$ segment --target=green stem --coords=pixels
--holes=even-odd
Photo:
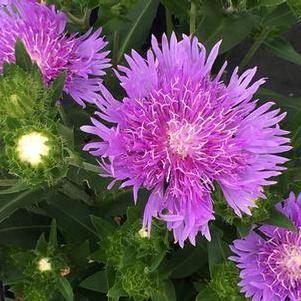
[[[166,23],[166,29],[168,36],[170,36],[173,30],[173,27],[172,16],[169,9],[166,7],[165,7]]]
[[[87,162],[83,162],[75,160],[71,158],[68,158],[68,162],[70,166],[72,166],[84,169],[84,170],[99,174],[102,171],[100,166],[94,165]]]
[[[119,32],[115,31],[114,30],[113,43],[112,60],[112,65],[115,66],[116,66],[118,62],[119,50]]]
[[[240,69],[244,68],[250,61],[260,47],[263,43],[269,34],[271,30],[270,28],[264,28],[260,33],[247,53],[241,62],[239,68],[240,66]]]
[[[195,33],[196,29],[196,6],[194,2],[193,1],[193,0],[191,1],[190,18],[190,34],[192,37]]]

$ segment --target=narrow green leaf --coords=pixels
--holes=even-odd
[[[58,126],[58,131],[59,133],[62,137],[67,143],[69,148],[73,150],[74,148],[74,129],[66,126],[60,123]]]
[[[271,101],[275,102],[277,106],[286,110],[290,110],[294,112],[299,111],[301,110],[301,97],[294,97],[281,95],[281,94],[271,90],[265,88],[261,88],[257,93],[256,96],[260,98],[263,101]]]
[[[178,17],[184,17],[188,16],[189,12],[189,8],[190,6],[188,1],[183,1],[165,0],[161,0],[161,2],[167,9]]]
[[[24,209],[20,209],[13,214],[6,220],[0,224],[0,245],[16,245],[23,248],[28,249],[33,249],[41,233],[49,231],[49,218],[39,215],[31,213]]]
[[[265,16],[263,20],[261,25],[264,27],[275,28],[273,27],[279,28],[283,27],[285,29],[289,28],[294,24],[296,23],[297,19],[296,17],[291,10],[286,4],[282,4],[282,5],[277,6],[277,8],[271,11],[271,13]]]
[[[285,228],[289,230],[294,231],[296,230],[294,225],[290,219],[287,216],[275,209],[271,212],[271,218],[270,218],[262,223],[267,224],[268,224],[283,228]]]
[[[183,249],[180,249],[174,253],[172,255],[170,259],[167,264],[168,270],[172,271],[171,272],[171,277],[175,279],[185,278],[191,275],[202,267],[207,264],[208,260],[207,255],[207,251],[203,242],[199,242],[196,246],[187,246]]]
[[[0,187],[9,187],[17,185],[20,181],[21,180],[13,179],[1,179],[0,182]]]
[[[248,234],[251,229],[251,225],[247,225],[241,224],[239,225],[236,226],[236,227],[239,234],[241,238],[242,238],[248,235]]]
[[[35,250],[40,253],[45,255],[46,256],[47,254],[48,244],[45,237],[44,233],[43,233],[38,240],[35,247]]]
[[[45,210],[51,217],[56,219],[58,227],[63,230],[70,237],[76,241],[86,240],[88,238],[94,239],[98,236],[95,230],[94,232],[93,226],[90,220],[90,208],[85,204],[78,201],[73,200],[62,194],[56,193],[50,199],[48,205],[44,203],[42,205]]]
[[[4,190],[0,190],[0,195],[14,194],[15,193],[21,192],[28,189],[28,187],[22,180],[18,180],[20,181],[15,182],[15,185],[9,188]]]
[[[90,205],[94,204],[90,195],[86,193],[82,186],[80,186],[68,180],[57,190],[64,194],[68,197],[75,200],[81,200],[85,202],[86,204]]]
[[[278,37],[273,40],[269,42],[270,41],[266,41],[265,44],[275,55],[283,59],[298,65],[301,65],[301,56],[293,47],[289,41],[284,38],[280,37]]]
[[[172,282],[170,281],[165,281],[161,286],[158,293],[155,294],[151,297],[152,301],[175,301],[177,300],[175,288]]]
[[[208,259],[210,274],[212,275],[215,266],[226,261],[228,257],[231,253],[228,244],[222,239],[223,235],[223,234],[222,230],[216,227],[212,226],[211,229],[211,241],[207,242],[208,254]]]
[[[126,51],[131,48],[139,42],[144,39],[146,34],[147,28],[150,28],[152,21],[155,16],[159,4],[159,0],[143,0],[139,1],[137,7],[130,11],[128,18],[132,21],[127,31],[126,35],[123,39],[120,46],[119,52],[118,61],[120,61]]]
[[[294,14],[299,18],[301,17],[301,1],[299,0],[288,0],[287,2]]]
[[[100,271],[90,276],[80,283],[80,287],[90,290],[102,293],[107,293],[108,291],[108,282],[107,278],[106,271]]]
[[[116,281],[113,287],[110,288],[107,294],[107,298],[108,297],[110,301],[117,301],[122,297],[126,297],[127,295],[121,286],[122,285],[118,282],[120,281]]]
[[[215,291],[210,288],[205,288],[197,295],[196,300],[197,301],[223,301],[218,296]]]
[[[30,54],[28,54],[23,42],[22,42],[18,37],[15,46],[15,52],[16,64],[26,71],[30,71],[32,68],[33,64],[29,55]]]
[[[281,4],[287,1],[285,0],[261,0],[260,3],[260,5],[265,6],[276,6]]]
[[[19,194],[13,194],[9,195],[1,196],[0,201],[0,223],[7,218],[18,209],[23,208],[34,203],[39,201],[42,196],[44,195],[44,193],[40,191],[35,192],[33,191],[26,191]]]
[[[134,49],[138,50],[144,43],[152,26],[153,20],[155,18],[159,3],[159,0],[142,0],[138,1],[134,1],[133,4],[126,15],[124,19],[119,18],[111,19],[104,27],[112,44],[116,50],[112,51],[117,53],[113,55],[113,63],[118,63],[122,59],[124,54],[130,49]]]
[[[60,99],[65,83],[67,74],[65,73],[67,72],[62,72],[52,83],[50,87],[50,88],[52,92],[52,96],[54,101],[56,101]]]
[[[57,224],[55,219],[53,219],[51,224],[49,238],[49,242],[52,246],[56,248],[58,246],[57,235]]]
[[[205,44],[208,49],[212,48],[218,41],[223,40],[220,51],[222,54],[235,46],[244,40],[249,34],[253,28],[257,25],[258,19],[256,16],[249,13],[242,13],[234,16],[225,14],[221,11],[217,0],[206,0],[202,6],[202,14],[204,15],[203,20],[199,25],[196,30],[196,34],[201,42]]]
[[[100,239],[102,239],[110,235],[115,231],[115,227],[111,224],[103,219],[99,217],[93,216],[91,216],[91,220],[93,224]]]
[[[74,295],[73,290],[68,280],[67,279],[62,277],[62,278],[59,279],[58,284],[58,288],[60,292],[65,299],[65,300],[69,301],[73,301],[74,299]]]

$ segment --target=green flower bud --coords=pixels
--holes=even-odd
[[[142,265],[136,265],[125,269],[121,271],[121,282],[123,290],[131,297],[142,300],[149,299],[152,295],[158,288],[159,284],[158,281],[159,279],[156,273],[149,273],[148,268]]]
[[[26,72],[18,66],[13,64],[6,65],[4,75],[0,77],[0,129],[10,129],[12,124],[15,127],[26,124],[35,120],[43,121],[48,118],[52,120],[56,113],[56,111],[53,104],[51,91],[44,88],[43,82],[39,70],[34,70],[30,73]]]
[[[233,262],[227,262],[218,265],[214,268],[213,272],[213,276],[211,281],[209,285],[216,293],[220,298],[224,298],[229,301],[230,297],[235,297],[240,295],[239,290],[240,290],[238,286],[239,278],[239,271]]]
[[[18,129],[11,133],[7,133],[4,138],[5,156],[6,162],[4,163],[9,172],[23,179],[26,184],[30,186],[36,186],[44,184],[52,185],[65,176],[67,169],[67,164],[64,158],[64,144],[60,136],[54,134],[54,129],[43,126],[26,126]]]
[[[38,270],[43,273],[43,272],[47,272],[52,270],[52,266],[51,262],[49,258],[44,257],[42,258],[38,261]]]

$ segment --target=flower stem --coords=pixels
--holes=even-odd
[[[258,36],[255,40],[253,44],[239,65],[240,69],[244,68],[247,65],[265,40],[269,34],[271,29],[269,28],[263,28],[259,35]]]
[[[195,3],[191,0],[190,17],[190,34],[192,37],[195,33],[196,29],[196,7]]]

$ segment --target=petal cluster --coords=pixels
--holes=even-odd
[[[236,240],[232,246],[232,250],[236,255],[229,258],[234,261],[241,270],[240,276],[241,280],[240,284],[241,290],[247,298],[251,298],[252,301],[266,301],[270,300],[279,301],[286,301],[284,300],[294,301],[301,300],[301,193],[297,199],[292,192],[284,203],[277,206],[277,209],[290,218],[296,227],[296,231],[292,231],[272,226],[263,226],[258,229],[262,232],[261,236],[253,231],[245,238]]]
[[[92,119],[93,126],[85,126],[81,130],[97,135],[100,139],[86,145],[84,149],[100,159],[104,171],[103,175],[115,178],[114,182],[123,181],[122,187],[133,186],[135,202],[139,188],[144,188],[151,191],[144,213],[144,225],[150,232],[152,217],[159,218],[166,221],[169,229],[173,231],[175,239],[182,246],[187,238],[194,245],[196,236],[199,231],[210,240],[208,222],[214,220],[212,194],[215,182],[220,185],[229,204],[238,215],[244,213],[251,214],[250,207],[256,206],[254,200],[263,196],[263,186],[275,183],[269,178],[279,175],[286,159],[277,155],[290,149],[287,133],[277,125],[286,116],[277,110],[271,110],[272,101],[258,107],[253,95],[264,82],[263,78],[251,84],[257,68],[248,70],[239,76],[236,68],[228,83],[224,83],[221,78],[226,67],[226,62],[216,76],[212,76],[211,71],[219,50],[219,42],[207,56],[204,46],[195,38],[191,39],[186,35],[179,42],[173,33],[170,42],[164,34],[161,48],[156,38],[152,38],[152,47],[147,53],[146,60],[133,50],[130,56],[126,56],[128,67],[120,66],[117,75],[126,94],[120,103],[106,89],[102,89],[102,96],[97,103],[99,110]]]
[[[64,13],[56,11],[53,6],[50,7],[31,0],[10,0],[1,2],[0,11],[0,74],[5,61],[12,62],[15,60],[14,49],[17,38],[21,39],[25,46],[32,60],[36,62],[42,72],[45,84],[47,85],[62,72],[67,72],[67,78],[64,91],[72,96],[77,103],[84,106],[84,102],[94,102],[98,96],[99,87],[102,81],[101,78],[104,74],[104,69],[110,66],[107,51],[103,51],[106,43],[101,35],[101,28],[93,33],[90,29],[85,35],[81,36],[74,34],[69,36],[64,32],[66,25],[67,19]]]

